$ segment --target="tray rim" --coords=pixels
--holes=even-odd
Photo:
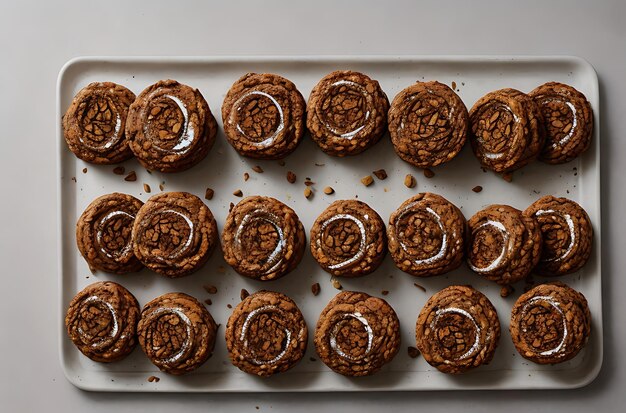
[[[280,393],[308,392],[317,393],[321,392],[400,391],[440,391],[577,389],[587,386],[597,378],[602,368],[604,357],[603,313],[602,286],[602,255],[601,242],[602,236],[601,185],[600,104],[598,75],[592,64],[582,57],[571,55],[420,55],[409,54],[404,55],[358,55],[238,55],[200,56],[123,56],[89,55],[75,57],[67,61],[60,69],[56,85],[56,168],[57,246],[57,264],[59,296],[58,321],[61,327],[57,342],[62,370],[67,380],[77,388],[88,391],[115,392],[201,393],[261,393],[265,392]],[[553,386],[534,386],[530,384],[524,386],[502,387],[471,385],[450,389],[441,387],[435,388],[417,388],[404,386],[384,387],[332,388],[314,387],[309,389],[279,388],[248,389],[234,388],[205,388],[189,387],[182,389],[159,389],[151,387],[135,388],[125,387],[117,383],[105,388],[78,380],[70,372],[64,353],[65,309],[63,303],[63,271],[64,265],[63,240],[67,234],[61,214],[64,204],[62,182],[62,161],[66,151],[62,130],[62,120],[63,112],[61,106],[62,86],[69,70],[83,64],[104,63],[195,64],[259,62],[276,63],[336,62],[347,61],[358,63],[424,62],[481,63],[568,63],[578,65],[586,70],[590,76],[593,85],[594,117],[593,148],[595,152],[594,166],[596,177],[594,184],[594,205],[597,225],[594,229],[594,246],[597,250],[598,290],[599,300],[597,305],[600,311],[595,314],[594,339],[598,341],[594,357],[597,361],[578,382],[570,383],[559,383]],[[500,371],[483,371],[480,375],[507,374]],[[423,372],[408,372],[406,376],[423,375]],[[300,374],[320,374],[320,372],[305,372]],[[410,377],[405,377],[404,382],[410,381]],[[583,369],[583,364],[575,369]],[[329,371],[322,373],[337,374]]]

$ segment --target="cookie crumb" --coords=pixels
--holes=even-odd
[[[242,301],[250,295],[250,294],[247,290],[242,288],[240,292],[240,298]]]
[[[417,358],[420,354],[419,350],[415,347],[410,346],[407,348],[409,357],[415,359],[413,358]]]
[[[239,189],[233,192],[233,194],[234,196],[241,197],[243,196],[243,192]]]
[[[456,89],[457,87],[457,85],[455,81],[452,81],[451,83],[451,87],[452,89]]]
[[[164,183],[160,183],[162,184],[159,184],[159,189],[160,191],[164,191]]]
[[[137,177],[135,171],[131,171],[124,179],[125,181],[132,182],[136,181]]]
[[[88,170],[86,167],[82,169],[82,171],[84,174],[87,173],[87,169]]]
[[[418,288],[424,292],[426,292],[427,291],[425,287],[417,283],[414,283],[414,286]]]
[[[414,188],[416,185],[416,181],[413,175],[409,174],[408,173],[405,177],[404,181],[404,185],[409,188]]]
[[[424,176],[427,178],[431,178],[435,176],[435,174],[431,169],[427,168],[426,167],[423,171]]]
[[[291,171],[288,171],[286,175],[286,178],[288,182],[292,184],[296,182],[297,179],[296,174]]]
[[[388,192],[389,190],[386,186],[384,189],[384,192]]]
[[[213,198],[214,194],[214,190],[211,188],[207,187],[205,193],[205,199],[210,200]]]
[[[389,291],[387,290],[382,290],[381,293],[383,296],[387,296],[389,293]]]
[[[305,180],[304,184],[307,186],[311,186],[315,184],[315,182],[311,181],[310,178],[307,177]]]
[[[364,176],[366,177],[361,178],[361,182],[365,187],[369,186],[373,183],[373,179],[371,175]]]
[[[315,283],[311,285],[311,290],[314,296],[318,296],[321,290],[320,284],[319,283]]]
[[[207,284],[203,286],[203,287],[207,293],[212,294],[216,294],[218,291],[217,287],[213,285]]]
[[[231,212],[234,207],[235,206],[233,202],[230,202],[229,208],[229,212]]]
[[[253,168],[252,166],[252,170],[258,173],[263,173],[264,171],[261,166],[257,165],[256,164]]]
[[[326,195],[330,195],[334,193],[335,192],[333,188],[329,186],[328,186],[326,187],[325,187],[323,191]]]
[[[325,163],[315,163],[315,166],[321,167],[325,166]]]
[[[513,178],[513,174],[509,172],[510,173],[506,173],[502,174],[502,178],[507,182],[512,182]]]
[[[305,187],[304,191],[304,195],[307,199],[311,198],[313,194],[312,190],[308,187]]]
[[[255,406],[255,409],[259,410],[260,409],[259,406]]]
[[[279,160],[278,162],[279,166],[285,166],[286,164],[287,163],[283,160]]]
[[[70,179],[75,183],[77,182],[77,180],[75,176]]]
[[[153,382],[159,382],[160,380],[160,378],[156,376],[151,376],[149,377],[148,377],[147,381],[152,383]]]
[[[150,188],[149,184],[145,183],[143,184],[144,192],[147,193],[151,193],[151,186]]]
[[[249,173],[246,172],[243,174],[244,182],[248,181],[250,177]]]
[[[338,280],[334,279],[333,281],[332,279],[332,284],[335,289],[342,290],[342,288],[343,288],[341,284]]]
[[[503,298],[505,298],[512,294],[514,292],[514,288],[512,286],[508,285],[506,286],[502,286],[500,290],[500,296]]]
[[[483,189],[483,187],[479,185],[472,188],[472,190],[473,192],[478,193],[482,191]]]
[[[208,305],[212,305],[212,300],[209,298],[205,299],[204,302]]]
[[[231,304],[227,304],[227,308],[232,309],[232,305]]]
[[[117,175],[123,175],[125,172],[125,167],[123,166],[118,166],[113,169],[113,173]]]
[[[388,176],[385,170],[386,169],[381,169],[373,171],[373,174],[380,180],[385,180]]]
[[[217,272],[222,274],[226,272],[226,270],[224,266],[221,265],[217,267]]]
[[[310,357],[310,361],[312,362],[316,362],[318,360],[316,358],[312,357]]]

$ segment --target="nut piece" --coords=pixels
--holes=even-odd
[[[125,172],[125,167],[123,166],[118,166],[113,169],[113,173],[117,175],[123,175]]]
[[[136,181],[137,177],[135,171],[131,171],[124,179],[125,181],[132,182]]]
[[[312,190],[308,187],[307,186],[304,190],[304,194],[305,198],[309,199],[313,194]]]
[[[328,195],[330,195],[334,193],[335,192],[333,188],[329,186],[328,186],[324,188],[323,192]]]
[[[216,294],[218,290],[216,286],[207,284],[208,285],[204,285],[203,287],[207,293],[212,294]]]
[[[415,347],[410,346],[407,350],[408,350],[408,354],[410,358],[417,358],[420,354],[419,350]]]
[[[145,194],[146,193],[150,193],[151,191],[151,186],[150,188],[149,184],[144,183],[143,186]]]
[[[424,176],[427,178],[431,178],[435,176],[435,174],[431,169],[427,168],[426,167],[423,171]]]
[[[250,295],[250,293],[245,289],[241,289],[240,294],[240,298],[242,301]]]
[[[386,169],[380,169],[372,172],[379,180],[385,180],[388,176],[385,170]]]
[[[242,197],[243,195],[242,191],[239,189],[235,191],[234,190],[233,195],[238,197]]]
[[[263,173],[264,171],[261,166],[257,165],[253,167],[252,170],[258,173]]]
[[[514,292],[514,288],[512,286],[509,285],[501,287],[500,292],[500,296],[503,298],[505,298],[512,294]]]
[[[296,174],[291,171],[288,171],[286,175],[287,181],[292,184],[296,182]]]
[[[389,293],[389,291],[387,290],[382,290],[381,293],[383,296],[387,296]]]
[[[339,290],[341,290],[343,288],[341,284],[338,280],[334,279],[333,278],[332,283],[333,287]]]
[[[409,174],[408,173],[405,177],[404,181],[404,185],[409,188],[414,188],[416,185],[416,180],[413,175]]]
[[[502,178],[507,182],[512,182],[513,178],[513,174],[509,172],[507,173],[502,174]]]
[[[473,192],[478,193],[482,191],[483,189],[483,187],[481,186],[475,186],[472,190]]]
[[[425,287],[417,283],[414,283],[414,286],[418,288],[424,292],[426,292],[427,291]]]
[[[361,183],[366,186],[370,186],[373,182],[373,179],[371,175],[367,175],[361,179]]]
[[[153,382],[159,382],[160,380],[160,378],[156,376],[149,376],[147,380],[147,381],[152,383]]]
[[[205,193],[205,199],[210,200],[213,198],[214,194],[214,190],[210,188],[207,187]]]
[[[314,296],[316,296],[320,294],[321,288],[319,283],[315,283],[311,286],[311,290]]]
[[[249,180],[250,177],[249,173],[245,172],[243,175],[244,179],[244,182]]]

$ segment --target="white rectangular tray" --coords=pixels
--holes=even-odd
[[[70,60],[61,71],[58,80],[58,228],[60,297],[59,338],[61,362],[68,379],[81,389],[111,391],[233,392],[419,390],[568,388],[584,386],[596,378],[602,363],[602,311],[601,307],[599,102],[597,77],[591,65],[577,57],[427,57],[414,56],[308,57],[89,57]],[[246,195],[261,194],[276,197],[295,209],[308,231],[317,215],[334,200],[357,197],[377,210],[386,222],[391,212],[414,193],[429,191],[441,194],[461,208],[467,218],[490,203],[507,203],[522,210],[539,197],[548,194],[568,197],[582,204],[591,218],[595,232],[593,255],[583,270],[560,279],[585,294],[591,307],[593,331],[588,345],[579,356],[567,363],[546,367],[527,362],[516,353],[508,332],[510,308],[524,287],[517,284],[515,293],[504,300],[499,295],[499,287],[472,273],[465,265],[448,275],[419,280],[396,269],[389,256],[377,272],[362,278],[340,280],[344,288],[381,296],[382,289],[390,292],[385,298],[398,312],[402,330],[402,348],[396,358],[375,376],[356,379],[346,378],[331,371],[317,358],[311,338],[306,356],[294,369],[265,380],[241,372],[229,363],[223,337],[225,323],[243,288],[251,292],[261,289],[278,290],[291,296],[300,306],[312,335],[319,314],[328,301],[338,292],[308,252],[297,269],[280,280],[262,283],[242,278],[226,265],[218,250],[200,271],[182,279],[168,279],[146,270],[123,276],[98,273],[93,276],[76,248],[75,223],[82,211],[96,196],[116,191],[128,193],[145,200],[158,191],[162,182],[166,191],[188,191],[203,198],[206,187],[215,189],[215,197],[206,203],[212,209],[221,231],[230,203],[241,200],[231,194],[239,188]],[[160,79],[171,78],[200,89],[221,126],[220,107],[226,92],[235,80],[247,72],[270,72],[282,75],[293,81],[306,98],[315,84],[326,74],[337,69],[359,70],[378,80],[390,99],[405,87],[419,80],[435,80],[455,86],[468,108],[486,92],[509,86],[526,92],[547,81],[564,81],[582,91],[591,103],[596,118],[592,148],[579,159],[564,165],[550,166],[537,161],[515,173],[512,184],[491,173],[484,173],[467,145],[457,159],[435,170],[436,175],[430,179],[395,155],[387,135],[379,144],[358,156],[340,159],[324,155],[307,136],[282,167],[275,161],[258,161],[242,158],[228,145],[222,131],[208,157],[189,171],[173,174],[149,173],[133,159],[124,163],[127,172],[136,171],[137,182],[126,182],[112,172],[113,166],[90,165],[76,158],[65,145],[59,120],[74,96],[83,86],[94,81],[113,81],[124,85],[137,93]],[[172,377],[158,371],[138,348],[125,360],[110,364],[95,363],[80,354],[67,337],[62,322],[69,301],[83,287],[98,280],[114,280],[126,286],[142,304],[164,292],[183,291],[201,299],[212,298],[213,304],[207,307],[220,326],[214,356],[198,370],[184,377]],[[470,284],[487,294],[498,310],[503,333],[492,363],[460,376],[444,375],[431,367],[420,357],[412,360],[407,354],[407,346],[414,346],[414,328],[418,312],[431,295],[450,284]],[[360,183],[360,178],[383,167],[390,176],[366,188]],[[314,198],[307,200],[303,195],[305,176],[316,182]],[[402,184],[407,172],[417,177],[417,187],[409,190]],[[284,176],[289,169],[297,174],[298,182],[290,186]],[[214,284],[220,291],[211,297],[202,289],[205,284]],[[321,294],[315,298],[310,291],[312,283],[321,283]],[[328,184],[337,191],[329,197],[321,191]],[[250,169],[259,164],[266,171],[260,175]],[[143,183],[149,183],[153,194],[144,194]],[[150,375],[161,377],[157,384],[146,381]],[[478,184],[485,188],[479,194],[470,190]],[[426,294],[413,285],[415,281],[427,288]],[[251,178],[244,183],[243,172],[249,172]]]

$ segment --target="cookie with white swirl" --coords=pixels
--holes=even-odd
[[[557,82],[549,82],[535,88],[529,94],[538,105],[543,117],[547,137],[546,142],[539,156],[539,160],[552,164],[558,164],[568,162],[576,158],[588,149],[591,143],[593,128],[593,113],[591,105],[583,94],[571,86]]]
[[[125,87],[111,82],[95,82],[89,84],[78,92],[63,117],[62,123],[65,140],[70,150],[79,158],[87,162],[98,164],[112,164],[124,161],[134,156],[128,145],[129,139],[125,132],[129,107],[135,99],[135,94]]]
[[[419,314],[416,326],[416,337],[417,347],[426,361],[441,372],[453,374],[460,374],[472,369],[489,363],[492,359],[499,341],[501,331],[499,319],[495,308],[486,296],[470,286],[450,286],[433,295],[427,302]]]
[[[77,294],[70,303],[65,318],[66,331],[71,340],[82,353],[92,360],[99,362],[111,362],[121,360],[131,353],[137,343],[136,330],[140,312],[139,304],[133,295],[121,285],[113,282],[97,282],[88,286]]]
[[[353,71],[334,71],[321,79],[311,92],[307,106],[307,126],[312,138],[321,149],[327,154],[340,157],[354,155],[362,152],[377,143],[385,132],[387,123],[387,114],[389,107],[388,99],[378,82],[361,73]]]
[[[130,195],[119,193],[114,193],[100,196],[92,202],[79,217],[76,228],[76,238],[78,249],[92,271],[98,270],[110,273],[122,274],[141,270],[143,266],[133,253],[132,236],[132,228],[137,213],[143,204],[140,200]]]
[[[557,282],[537,286],[520,296],[513,307],[511,314],[510,331],[513,342],[520,355],[527,359],[539,364],[554,364],[564,362],[575,357],[586,344],[591,333],[591,316],[586,299],[582,294],[562,283]]]
[[[170,79],[160,81],[143,90],[129,109],[126,133],[130,141],[130,147],[140,163],[147,169],[163,172],[178,172],[190,168],[205,158],[214,143],[217,133],[217,124],[207,102],[198,90]]]
[[[434,81],[430,82],[419,82],[404,89],[393,99],[389,113],[389,131],[395,151],[401,159],[415,166],[423,168],[436,166],[451,161],[462,149],[467,139],[468,127],[468,114],[466,106],[457,94],[447,85]]]
[[[294,210],[272,197],[252,196],[244,199],[232,208],[225,223],[222,234],[222,248],[225,261],[239,274],[256,280],[265,281],[276,279],[281,277],[293,270],[300,262],[304,253],[306,238],[304,228]]]
[[[193,297],[183,293],[167,293],[147,303],[142,310],[137,329],[139,344],[150,361],[162,371],[174,375],[183,375],[195,370],[211,357],[214,348],[217,330],[217,326],[211,315],[204,306]]]
[[[593,231],[590,219],[585,210],[580,205],[573,201],[565,198],[558,198],[548,195],[537,200],[524,211],[525,215],[533,217],[538,221],[543,240],[543,246],[540,260],[534,271],[540,275],[549,276],[558,276],[572,273],[582,268],[590,257],[592,249]]]
[[[479,160],[484,168],[500,173],[511,172],[520,168],[537,158],[545,143],[545,132],[541,113],[537,104],[531,97],[515,89],[508,88],[494,91],[487,94],[478,100],[471,109],[469,113],[470,129],[470,141],[475,155]]]
[[[310,233],[310,247],[313,257],[323,269],[333,275],[351,277],[363,276],[372,272],[380,266],[387,252],[387,245],[384,222],[377,212],[363,202],[355,200],[340,200],[332,203],[315,221]]]
[[[137,213],[132,232],[134,254],[145,266],[158,273],[172,278],[184,276],[192,273],[205,264],[219,243],[217,226],[213,215],[209,208],[195,195],[184,192],[165,192],[151,197],[141,208]]]
[[[234,366],[247,373],[264,377],[285,371],[293,367],[301,360],[305,353],[308,339],[308,330],[304,319],[299,309],[293,300],[281,293],[262,290],[247,297],[238,304],[229,318],[227,323],[225,337],[230,359]]]
[[[305,131],[306,104],[304,98],[292,82],[278,75],[265,73],[261,74],[253,73],[248,73],[236,81],[226,94],[222,107],[222,119],[227,140],[240,155],[258,159],[282,159],[294,151],[301,141]]]
[[[475,272],[501,285],[509,285],[526,278],[539,261],[543,243],[539,224],[535,218],[524,214],[520,211],[510,206],[504,205],[491,205],[472,216],[468,222],[469,232],[469,241],[467,247],[467,258],[468,266]]]
[[[374,374],[393,359],[398,352],[401,338],[399,320],[394,310],[385,300],[360,292],[345,291],[336,295],[328,304],[321,313],[316,327],[314,340],[317,354],[324,363],[335,372],[347,376],[365,376]]]
[[[403,271],[415,276],[422,277],[433,276],[446,273],[459,267],[463,261],[466,227],[466,222],[461,210],[440,195],[429,193],[421,193],[404,202],[398,209],[391,214],[387,228],[389,251],[397,267]]]

